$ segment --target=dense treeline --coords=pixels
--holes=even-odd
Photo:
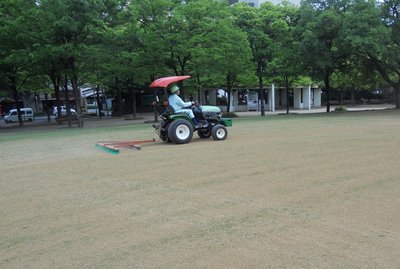
[[[259,9],[243,4],[228,6],[227,1],[205,0],[131,0],[3,0],[0,4],[0,91],[2,96],[8,95],[17,100],[23,91],[37,92],[52,91],[58,97],[67,83],[71,85],[75,96],[79,95],[79,84],[86,83],[104,88],[118,100],[123,92],[133,94],[159,76],[191,74],[193,85],[184,87],[182,94],[199,90],[203,87],[224,87],[229,95],[233,87],[243,86],[263,88],[266,83],[276,82],[288,90],[296,84],[320,83],[328,98],[328,110],[331,89],[375,89],[379,86],[392,87],[395,92],[396,108],[400,108],[400,32],[398,1],[392,0],[379,1],[367,0],[304,0],[299,8],[285,1],[278,5],[266,3]],[[80,106],[77,102],[76,107],[79,113]],[[264,90],[260,90],[262,99]]]

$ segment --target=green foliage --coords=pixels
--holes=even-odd
[[[347,108],[344,106],[338,106],[336,107],[335,108],[335,112],[343,112],[347,111]]]
[[[27,82],[33,78],[36,74],[31,52],[36,35],[32,30],[30,24],[30,20],[33,19],[30,12],[34,6],[34,1],[10,0],[3,1],[0,5],[0,83],[9,93],[13,95],[14,99],[18,97],[24,86]]]
[[[313,10],[310,6],[304,5],[300,11],[301,18],[297,27],[297,33],[299,33],[300,45],[300,51],[303,56],[303,61],[305,66],[309,67],[310,73],[319,79],[326,79],[325,76],[340,68],[348,58],[347,52],[341,49],[341,45],[343,42],[343,36],[342,34],[344,29],[342,16],[338,10],[328,8],[322,12],[319,10]]]
[[[346,41],[348,46],[357,57],[361,65],[365,67],[364,73],[368,73],[368,69],[376,70],[385,81],[395,89],[396,93],[396,108],[400,108],[400,61],[398,56],[400,52],[399,33],[400,35],[400,19],[398,15],[399,5],[398,1],[389,0],[384,2],[378,6],[372,1],[357,1],[352,5],[350,14],[346,19]]]
[[[379,3],[361,0],[352,1],[342,0],[338,1],[304,0],[300,8],[285,1],[278,5],[266,2],[258,9],[243,3],[228,6],[226,1],[202,0],[181,1],[177,0],[40,0],[3,0],[0,5],[0,90],[2,94],[18,96],[22,91],[39,92],[49,92],[49,85],[61,83],[65,75],[76,84],[89,84],[108,89],[109,94],[134,93],[157,77],[172,75],[192,75],[190,88],[184,87],[189,94],[206,87],[225,88],[229,92],[232,87],[253,87],[267,82],[290,88],[294,85],[307,85],[322,81],[325,88],[374,88],[386,83],[396,89],[400,108],[400,24],[398,16],[398,1],[390,0]]]

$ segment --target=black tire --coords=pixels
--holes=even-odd
[[[168,142],[168,137],[165,131],[160,131],[159,135],[160,139],[164,142]]]
[[[163,120],[161,120],[158,126],[154,124],[153,126],[158,134],[160,138],[163,142],[169,143],[171,142],[169,138],[168,137],[168,132],[169,122],[167,123]]]
[[[199,129],[197,132],[199,137],[203,139],[206,139],[211,137],[211,132],[210,128],[206,128],[208,129]]]
[[[168,130],[168,137],[173,143],[178,144],[182,144],[189,143],[191,140],[193,136],[193,129],[192,124],[187,121],[188,120],[179,119],[174,121],[169,125]]]
[[[225,126],[218,124],[211,129],[211,136],[212,136],[214,140],[225,140],[228,134],[228,132]]]

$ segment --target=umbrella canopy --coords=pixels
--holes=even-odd
[[[162,87],[166,87],[172,83],[184,80],[189,78],[192,76],[188,76],[189,75],[185,76],[178,76],[164,77],[157,79],[151,83],[149,87],[152,88]]]

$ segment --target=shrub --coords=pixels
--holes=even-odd
[[[347,111],[346,107],[344,106],[337,106],[339,107],[335,107],[335,112],[343,112]]]
[[[223,112],[222,114],[222,118],[223,117],[233,118],[238,117],[236,113],[232,112]]]

